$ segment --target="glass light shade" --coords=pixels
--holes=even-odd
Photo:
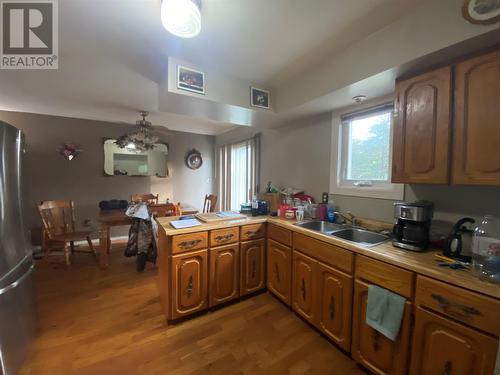
[[[192,38],[199,34],[201,30],[201,14],[199,6],[192,0],[163,0],[161,7],[161,21],[166,30],[175,35],[184,38]]]

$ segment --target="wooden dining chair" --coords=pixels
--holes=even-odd
[[[171,203],[165,203],[167,204],[162,204],[150,205],[150,209],[153,216],[154,217],[181,216],[180,209],[180,202],[178,205]]]
[[[209,194],[211,195],[206,195],[205,198],[203,208],[203,213],[214,212],[216,207],[217,200],[217,196],[215,195]]]
[[[130,198],[130,202],[135,203],[143,202],[149,204],[158,204],[159,200],[159,194],[155,195],[150,193],[145,193],[147,194],[139,194],[131,195]]]
[[[75,222],[74,205],[73,201],[68,201],[58,200],[56,201],[43,201],[38,204],[38,208],[43,224],[43,232],[42,247],[47,255],[50,250],[49,241],[51,245],[63,246],[65,259],[68,266],[72,263],[70,257],[75,251],[74,241],[86,240],[90,249],[84,252],[92,253],[95,257],[97,255],[91,241],[90,237],[91,231],[75,231]]]

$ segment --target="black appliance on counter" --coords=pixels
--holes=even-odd
[[[433,215],[433,203],[426,201],[420,201],[412,203],[400,202],[394,204],[394,212],[395,222],[393,230],[394,237],[393,242],[394,246],[413,251],[423,251],[428,247],[430,239],[430,228]]]

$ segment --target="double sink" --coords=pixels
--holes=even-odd
[[[311,230],[335,237],[355,243],[366,247],[370,247],[378,245],[388,240],[390,238],[385,235],[353,226],[342,224],[338,224],[321,221],[305,221],[294,224],[297,226],[302,228]]]

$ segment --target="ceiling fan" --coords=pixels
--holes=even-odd
[[[119,137],[118,138],[115,143],[121,148],[126,148],[130,150],[135,150],[138,152],[144,152],[153,149],[160,139],[160,135],[171,136],[175,134],[167,129],[166,127],[153,125],[145,118],[150,114],[146,111],[140,111],[139,113],[142,119],[136,121],[136,131]]]

